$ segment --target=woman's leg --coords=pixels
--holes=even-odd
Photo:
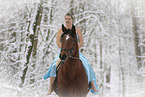
[[[61,61],[60,57],[56,62],[56,68],[58,66]]]
[[[96,86],[94,81],[96,80],[95,73],[92,68],[90,64],[83,54],[80,52],[79,53],[80,56],[79,56],[83,64],[86,71],[88,77],[88,81],[89,81],[91,85],[91,89],[95,92],[99,92],[97,85]]]
[[[50,83],[49,90],[47,94],[48,95],[50,95],[52,92],[52,87],[56,78],[57,77],[53,77],[57,75],[55,74],[56,72],[56,68],[60,62],[61,61],[60,58],[56,61],[56,66],[53,66],[50,74],[51,78],[50,76]]]
[[[52,92],[52,87],[56,78],[57,77],[50,77],[50,83],[49,90],[47,94],[48,95],[50,95]]]

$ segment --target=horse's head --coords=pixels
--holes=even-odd
[[[63,33],[61,37],[61,51],[60,58],[62,61],[66,61],[69,57],[75,54],[77,49],[78,49],[77,43],[77,39],[75,38],[77,38],[76,34],[76,30],[74,25],[73,24],[72,29],[66,29],[62,23],[62,29]]]

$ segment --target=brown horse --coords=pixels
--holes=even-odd
[[[62,29],[63,33],[61,37],[61,41],[62,43],[60,57],[61,61],[61,65],[59,67],[57,79],[57,90],[56,87],[56,83],[54,89],[57,94],[61,97],[86,97],[89,89],[87,88],[89,88],[87,75],[84,67],[80,59],[79,58],[78,39],[77,41],[76,29],[74,25],[73,24],[72,29],[66,29],[63,24],[62,27]]]

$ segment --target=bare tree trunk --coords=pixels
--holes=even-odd
[[[57,4],[57,1],[54,0],[51,0],[51,3],[52,4],[50,8],[45,8],[45,10],[48,10],[48,13],[45,13],[47,18],[48,17],[48,21],[47,21],[50,26],[53,23],[53,16],[55,12],[55,8]],[[47,48],[45,48],[44,56],[42,58],[45,58],[45,56],[49,54],[49,52],[48,49],[51,43],[53,42],[54,39],[55,38],[56,34],[53,36],[53,38],[51,37],[51,40],[50,40],[50,33],[54,33],[55,32],[50,29],[49,28],[47,29],[47,36],[46,36],[46,41],[48,41],[49,40],[49,42]],[[48,13],[49,13],[49,14]],[[48,15],[47,15],[48,14]]]
[[[103,61],[102,54],[103,56],[102,51],[102,42],[100,42],[100,69],[104,68],[103,67]]]
[[[26,63],[24,65],[24,69],[23,67],[21,78],[20,76],[21,80],[20,86],[21,88],[24,83],[26,74],[28,67],[29,60],[31,55],[32,50],[32,46],[31,44],[28,48],[27,54],[26,57]],[[31,31],[30,30],[30,27],[31,21],[29,19],[28,23],[27,32]],[[34,36],[30,36],[29,39],[30,37],[30,41],[32,44],[33,38]],[[32,17],[31,16],[31,13],[30,13],[28,18]],[[28,42],[28,39],[26,39],[26,42]],[[28,38],[28,33],[27,36]],[[27,21],[27,20],[26,19],[26,21]],[[27,45],[26,46],[27,48]]]
[[[123,92],[123,97],[125,97],[125,78],[124,67],[121,65],[123,65],[122,60],[121,45],[121,40],[119,35],[119,50],[120,64],[120,72],[121,72],[120,76],[121,78],[120,83],[121,81],[122,79],[122,83],[119,84],[123,85],[122,86],[121,90],[122,89],[121,91]]]
[[[103,65],[103,50],[102,41],[100,37],[100,70],[103,70],[100,72],[100,77],[102,80],[101,81],[100,88],[101,90],[99,91],[104,91],[105,90],[104,83],[104,72],[106,71],[102,71],[104,70]],[[105,92],[101,92],[100,96],[101,94],[101,97],[103,97],[104,93]]]
[[[28,67],[29,61],[32,53],[32,56],[34,60],[33,61],[33,65],[32,66],[35,70],[35,66],[36,58],[37,50],[38,36],[39,29],[41,20],[43,7],[42,6],[43,2],[42,4],[42,1],[38,9],[35,22],[33,24],[33,34],[32,34],[29,36],[30,42],[31,43],[28,47],[28,49],[26,57],[26,63],[24,65],[25,68],[23,69],[21,78],[21,82],[20,86],[22,87],[23,83],[24,85],[25,79],[25,78]],[[31,21],[29,21],[29,26],[28,24],[27,32],[31,31],[30,30]],[[34,75],[33,73],[32,75],[31,78],[32,76],[31,83],[35,82],[34,81],[34,77],[33,79]],[[30,19],[31,15],[31,13],[29,16]]]
[[[33,25],[34,25],[33,28],[34,36],[34,40],[31,42],[33,42],[33,46],[32,57],[33,60],[32,61],[33,65],[32,66],[33,69],[31,70],[34,71],[35,70],[36,60],[37,50],[38,40],[38,36],[40,29],[40,25],[42,16],[43,6],[42,8],[43,2],[41,2],[37,11],[37,14],[35,19],[36,19]],[[30,83],[34,83],[35,79],[35,74],[31,74],[30,82],[31,81]]]
[[[143,41],[142,52],[143,56],[145,56],[145,34],[143,37]],[[142,66],[145,67],[145,62],[144,63],[143,61]],[[145,58],[142,59],[145,60]]]
[[[139,45],[140,41],[139,43],[139,36],[138,29],[139,31],[137,20],[137,18],[135,14],[135,6],[136,0],[132,0],[134,1],[131,1],[132,5],[132,10],[131,8],[132,14],[132,26],[134,38],[134,42],[135,52],[136,58],[138,69],[141,67],[141,56],[140,58],[141,54],[141,51]]]
[[[48,24],[51,25],[53,21],[53,16],[55,8],[55,7],[57,3],[55,0],[51,0],[51,4],[52,4],[50,8],[47,8],[48,12],[49,10],[49,14],[47,13],[45,13],[49,15],[48,18]],[[48,33],[46,39],[47,42],[49,39],[49,35],[51,31],[49,28],[47,32]]]
[[[33,44],[29,46],[28,49],[26,59],[26,63],[24,64],[24,68],[22,72],[21,81],[20,86],[21,88],[24,83],[26,74],[28,67],[28,65],[30,58],[33,46],[34,35],[30,35],[30,42]],[[29,31],[29,26],[28,29]]]

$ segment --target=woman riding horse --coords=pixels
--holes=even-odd
[[[87,75],[84,67],[80,59],[79,58],[78,40],[77,38],[75,26],[73,24],[72,29],[66,29],[62,23],[62,29],[63,33],[61,37],[61,48],[60,57],[61,61],[57,69],[57,74],[58,72],[57,79],[57,88],[56,90],[56,85],[55,83],[53,88],[56,93],[61,97],[86,97],[87,94],[89,90],[89,87]]]
[[[79,58],[82,62],[87,74],[88,79],[88,83],[92,84],[91,85],[91,92],[95,94],[97,94],[99,92],[98,89],[96,82],[96,79],[95,74],[91,66],[88,61],[80,51],[79,54]],[[55,59],[51,66],[49,68],[46,74],[45,74],[43,78],[46,80],[46,79],[50,77],[50,84],[48,94],[49,96],[52,92],[52,87],[56,78],[56,69],[58,65],[61,61],[60,57],[59,59],[59,54]],[[73,21],[73,16],[69,13],[68,12],[65,16],[65,28],[68,29],[72,29]],[[82,47],[83,43],[83,38],[81,30],[78,28],[76,28],[76,32],[78,40],[79,40],[78,45],[79,50]],[[60,28],[57,33],[56,42],[59,48],[61,48],[61,37],[64,32],[63,32],[62,28]]]

